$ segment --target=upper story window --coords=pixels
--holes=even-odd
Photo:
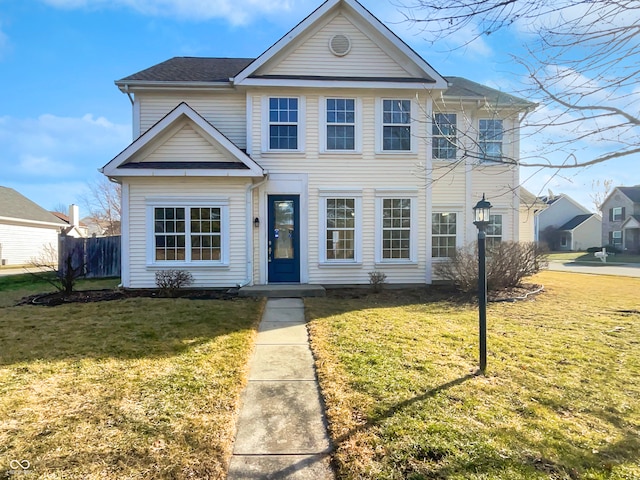
[[[479,150],[480,158],[484,161],[499,161],[502,159],[503,149],[503,121],[499,119],[479,119]]]
[[[384,99],[382,102],[382,151],[411,151],[411,121],[412,117],[411,112],[411,100],[407,99]]]
[[[297,150],[299,147],[299,98],[271,97],[269,101],[269,150]]]
[[[455,159],[457,154],[456,142],[457,126],[457,114],[452,114],[437,113],[433,116],[432,131],[432,155],[434,159],[447,159],[445,160]]]
[[[611,209],[610,210],[610,221],[620,221],[624,219],[624,208],[622,207],[615,207]]]
[[[326,100],[326,151],[341,150],[356,150],[356,103],[355,99],[346,99],[330,98]]]

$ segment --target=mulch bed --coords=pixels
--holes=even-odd
[[[178,289],[170,296],[157,289],[114,289],[75,291],[69,295],[65,295],[61,292],[31,295],[22,299],[17,305],[32,305],[53,306],[71,303],[84,303],[108,301],[139,297],[148,298],[183,298],[203,300],[209,299],[222,300],[232,300],[238,297],[238,288],[225,289]],[[326,294],[328,298],[343,299],[352,299],[367,298],[382,302],[416,302],[423,303],[439,301],[448,301],[461,304],[477,303],[477,297],[475,293],[469,294],[458,291],[454,286],[433,285],[422,287],[396,288],[387,287],[378,292],[373,292],[370,287],[333,288],[328,286]],[[523,284],[513,288],[488,292],[488,301],[493,302],[532,301],[535,296],[543,291],[543,286],[534,284]]]
[[[145,298],[183,298],[203,300],[209,299],[222,300],[231,300],[237,298],[238,294],[238,288],[224,289],[180,289],[173,292],[170,296],[157,289],[111,289],[97,290],[75,291],[68,296],[61,292],[56,292],[44,294],[38,294],[24,297],[17,305],[32,305],[53,306],[70,303],[86,303],[108,301],[142,297]]]

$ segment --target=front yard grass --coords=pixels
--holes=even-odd
[[[263,303],[248,299],[239,299],[235,301],[143,298],[83,304],[67,304],[55,307],[9,306],[18,294],[46,290],[44,285],[3,279],[0,285],[0,478],[14,478],[23,472],[11,468],[12,460],[28,460],[30,478],[55,479],[224,479],[233,439],[239,396],[245,382],[246,367]],[[110,282],[81,282],[80,287],[105,285]]]
[[[547,292],[531,301],[488,305],[488,375],[476,376],[478,343],[477,307],[444,300],[408,301],[394,291],[352,299],[306,299],[312,343],[327,409],[340,479],[640,479],[640,320],[640,279],[586,275],[545,271],[532,280],[545,286]]]

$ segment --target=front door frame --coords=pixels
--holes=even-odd
[[[268,195],[268,213],[267,217],[268,221],[267,239],[268,267],[268,279],[269,283],[300,283],[300,220],[300,195],[294,194],[287,194],[285,195]],[[279,202],[292,202],[294,215],[292,220],[293,222],[293,231],[278,231],[275,224],[276,212],[276,204]],[[289,237],[293,254],[293,258],[289,258],[277,259],[275,250],[278,240],[278,238]]]
[[[299,200],[300,264],[300,284],[309,284],[309,263],[308,259],[309,231],[309,225],[307,212],[309,211],[308,184],[308,174],[282,174],[270,173],[268,181],[259,188],[259,213],[260,221],[258,246],[256,245],[258,260],[260,267],[256,280],[259,285],[268,285],[268,196],[273,195],[299,195]]]

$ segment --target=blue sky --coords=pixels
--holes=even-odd
[[[88,183],[99,178],[98,170],[131,142],[131,107],[128,99],[112,82],[174,56],[256,57],[320,4],[319,0],[0,0],[0,185],[13,188],[47,209],[80,202]],[[409,44],[443,75],[458,75],[511,93],[516,92],[519,74],[504,48],[516,48],[520,38],[504,33],[479,40],[464,48],[448,51],[445,45],[431,46],[414,27],[400,21],[402,16],[390,0],[362,0],[363,4]],[[564,171],[559,175],[547,169],[521,172],[525,187],[535,193],[545,193],[549,187],[555,193],[565,193],[592,209],[591,197],[593,180],[611,179],[617,185],[640,185],[640,170],[637,156],[585,169]],[[524,138],[523,149],[532,148],[537,138]]]

